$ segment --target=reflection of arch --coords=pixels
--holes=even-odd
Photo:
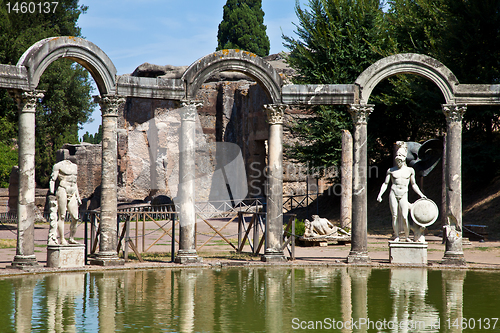
[[[445,66],[437,60],[425,55],[407,53],[394,55],[381,59],[373,64],[360,74],[355,83],[360,89],[359,103],[366,104],[372,91],[377,84],[384,79],[397,74],[409,73],[422,76],[430,80],[436,84],[444,95],[447,105],[454,102],[455,90],[459,83],[454,74]]]
[[[251,77],[263,86],[267,93],[274,103],[281,103],[281,93],[282,79],[272,66],[265,60],[252,53],[240,50],[223,50],[208,55],[201,58],[192,64],[183,74],[182,79],[186,84],[186,99],[194,99],[197,91],[204,82],[212,75],[224,71],[234,71],[243,73]]]
[[[41,76],[47,67],[54,61],[60,58],[68,58],[79,63],[89,71],[96,82],[101,95],[108,94],[113,94],[115,90],[116,74],[116,69],[114,65],[107,55],[98,47],[94,44],[84,39],[75,37],[51,37],[40,41],[31,46],[21,57],[16,66],[26,66],[28,73],[28,78],[30,89],[35,89],[39,82]]]

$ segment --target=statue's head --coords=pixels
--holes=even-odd
[[[406,163],[406,160],[408,151],[407,147],[406,142],[402,141],[397,141],[396,144],[396,149],[397,147],[395,159],[396,165],[398,165],[398,167],[400,167]]]

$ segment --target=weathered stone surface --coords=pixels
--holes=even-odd
[[[427,250],[428,244],[419,242],[389,242],[389,251],[390,263],[401,264],[406,264],[427,265]]]
[[[62,268],[66,268],[83,267],[85,264],[85,247],[82,243],[81,245],[68,245],[64,246],[60,245],[47,245],[47,267]]]
[[[80,63],[91,73],[98,87],[101,94],[110,94],[115,92],[115,86],[116,68],[110,59],[101,49],[91,42],[81,38],[69,36],[52,37],[41,40],[34,44],[27,50],[23,53],[16,66],[27,68],[28,81],[30,85],[30,89],[36,89],[40,78],[47,66],[52,62],[59,58],[64,58],[81,59]]]
[[[435,83],[440,89],[444,96],[446,103],[453,103],[455,90],[459,83],[456,77],[449,69],[436,59],[425,55],[410,53],[397,54],[381,59],[370,66],[359,75],[354,84],[359,87],[359,98],[356,99],[356,103],[364,104],[368,103],[372,91],[379,82],[388,77],[397,74],[409,73],[419,75],[425,77]]]
[[[184,73],[182,78],[187,84],[187,98],[194,99],[199,88],[208,78],[218,72],[233,71],[244,73],[248,75],[265,87],[268,92],[273,103],[281,103],[281,92],[282,80],[278,72],[274,69],[270,63],[252,53],[241,50],[222,50],[208,55],[194,62]]]

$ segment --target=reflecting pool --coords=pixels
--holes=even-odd
[[[0,279],[0,332],[282,332],[305,331],[379,332],[453,332],[500,331],[500,271],[430,270],[423,268],[375,269],[363,267],[333,268],[329,267],[298,268],[254,268],[127,270],[123,271],[55,274],[40,276],[26,276]]]

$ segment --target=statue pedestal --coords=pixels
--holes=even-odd
[[[414,242],[399,242],[389,241],[389,255],[390,263],[401,264],[427,265],[427,253],[428,243]]]
[[[85,263],[85,248],[84,244],[74,244],[70,245],[47,245],[47,267],[60,268],[65,268],[84,267]]]

